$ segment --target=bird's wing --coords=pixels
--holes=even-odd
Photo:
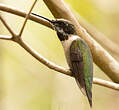
[[[83,93],[85,92],[88,98],[90,104],[92,107],[92,86],[93,70],[93,65],[92,56],[90,50],[88,46],[85,42],[85,41],[81,39],[76,39],[78,40],[74,40],[71,45],[70,50],[70,56],[72,68],[71,67],[72,73],[73,73],[77,83]]]

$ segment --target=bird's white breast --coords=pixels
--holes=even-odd
[[[68,39],[69,40],[66,40],[62,41],[62,46],[63,46],[66,58],[67,61],[69,66],[71,67],[70,54],[70,47],[72,43],[72,41],[76,40],[77,39],[81,39],[76,35],[70,35]]]

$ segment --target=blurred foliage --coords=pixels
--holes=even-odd
[[[72,78],[54,71],[49,69],[40,63],[25,51],[25,50],[15,43],[8,41],[4,41],[0,40],[0,65],[2,65],[0,69],[0,76],[3,76],[0,78],[1,88],[2,92],[1,97],[2,97],[0,106],[4,108],[0,110],[74,110],[90,110],[88,102],[86,98],[82,94],[76,84],[75,80]],[[102,0],[98,6],[99,0],[66,0],[66,2],[78,12],[82,16],[98,29],[102,32],[109,36],[110,39],[119,43],[119,39],[117,39],[119,34],[119,21],[117,11],[118,6],[114,11],[110,13],[106,11],[104,5]],[[39,24],[35,23],[29,20],[23,34],[23,39],[26,41],[43,56],[56,64],[61,65],[68,68],[65,59],[63,50],[61,45],[57,37],[55,32],[48,28]],[[119,100],[119,93],[116,91],[95,85],[93,87],[93,109],[98,110],[112,110],[118,106]],[[3,12],[4,18],[16,32],[20,32],[19,31],[24,21],[24,19],[20,17]],[[2,3],[24,10],[28,12],[33,0],[3,0]],[[33,8],[33,12],[47,17],[53,19],[53,17],[48,9],[45,5],[42,0],[39,0],[34,9]],[[109,80],[105,74],[96,66],[94,68],[94,76],[104,79]],[[0,33],[4,34],[8,34],[7,30],[6,30],[2,24],[0,28]],[[109,8],[106,4],[106,10]],[[109,0],[112,2],[114,0]],[[2,58],[2,63],[1,61]]]
[[[93,23],[98,22],[100,22],[102,17],[101,15],[103,14],[97,14],[100,13],[100,10],[95,6],[91,0],[75,0],[75,2],[72,0],[67,0],[67,2],[70,1],[70,4],[73,8],[74,9],[79,13],[80,13],[81,16],[86,17],[84,18]]]

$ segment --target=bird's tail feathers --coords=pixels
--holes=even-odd
[[[86,96],[87,93],[86,92],[85,87],[82,87],[77,79],[76,78],[76,82],[78,86],[83,94],[84,95]]]
[[[77,84],[83,94],[83,95],[87,96],[91,109],[92,107],[92,92],[90,92],[92,91],[88,92],[85,87],[86,86],[82,87],[77,79],[76,80]]]

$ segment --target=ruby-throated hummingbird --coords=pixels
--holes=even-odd
[[[64,49],[64,51],[66,58],[68,64],[72,73],[75,78],[78,85],[81,90],[88,98],[89,103],[92,108],[92,89],[93,71],[93,62],[91,52],[86,42],[77,35],[74,25],[69,21],[62,19],[50,20],[42,16],[38,15],[34,13],[31,13],[34,15],[44,19],[48,21],[53,25],[54,29],[57,33],[58,37],[61,42]]]

